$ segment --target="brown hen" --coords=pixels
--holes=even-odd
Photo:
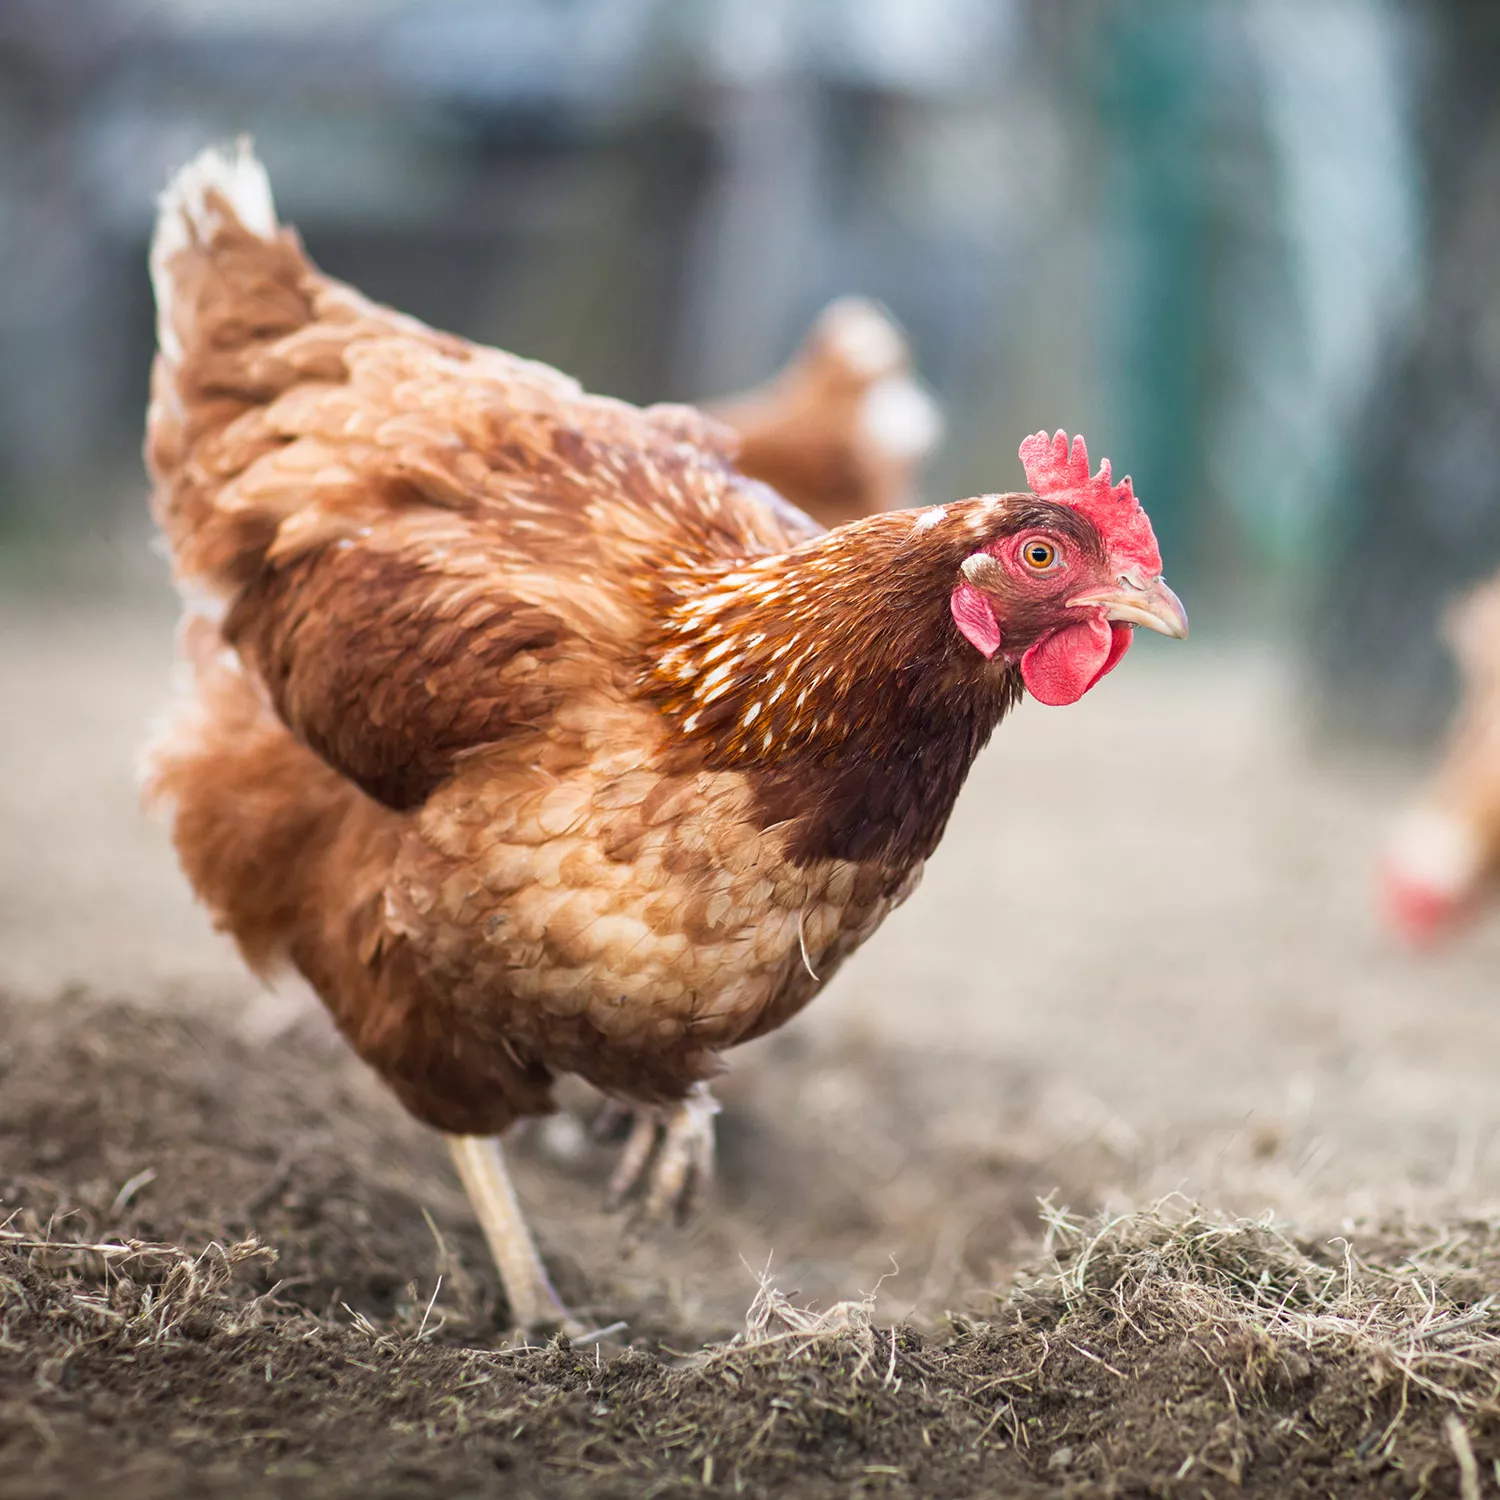
[[[915,502],[915,473],[941,437],[943,423],[937,404],[913,374],[907,338],[881,306],[863,297],[843,297],[825,307],[791,361],[773,378],[754,390],[710,404],[706,410],[739,433],[737,465],[742,472],[767,483],[826,527]]]
[[[665,1205],[710,1161],[712,1105],[704,1088],[723,1049],[777,1027],[798,1011],[916,884],[973,758],[1024,686],[1046,702],[1073,702],[1121,658],[1133,624],[1186,633],[1131,485],[1091,475],[1081,440],[1030,438],[1022,448],[1034,492],[872,517],[828,533],[735,467],[733,436],[695,411],[594,398],[552,369],[435,332],[322,275],[276,220],[264,172],[245,147],[196,159],[166,191],[152,254],[159,337],[146,442],[155,508],[188,603],[181,640],[194,677],[191,697],[152,752],[150,790],[172,807],[174,841],[192,885],[258,972],[290,963],[320,994],[351,1044],[418,1118],[445,1132],[498,1262],[514,1319],[524,1325],[565,1318],[530,1240],[493,1138],[518,1117],[549,1111],[554,1076],[570,1072],[662,1119],[666,1138],[637,1135],[627,1176],[655,1157],[652,1201]]]

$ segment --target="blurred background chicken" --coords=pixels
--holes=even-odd
[[[1444,635],[1460,671],[1461,701],[1439,761],[1425,788],[1394,829],[1382,866],[1383,901],[1389,917],[1409,940],[1422,944],[1441,936],[1471,912],[1492,882],[1500,862],[1500,579],[1491,579],[1448,608],[1444,616]]]
[[[935,400],[916,378],[906,337],[887,312],[869,299],[845,296],[827,306],[793,358],[773,379],[753,390],[708,405],[705,409],[740,432],[738,464],[742,471],[770,485],[826,527],[862,516],[917,503],[915,481],[918,468],[942,437],[942,419]]]
[[[1130,482],[1091,473],[1083,441],[1036,434],[1021,446],[1031,491],[867,517],[829,532],[733,466],[733,435],[688,407],[637,408],[588,394],[555,370],[430,330],[321,274],[277,219],[264,169],[245,148],[202,154],[166,191],[151,259],[159,322],[146,448],[160,523],[186,600],[181,639],[194,687],[150,755],[149,792],[172,809],[174,845],[197,892],[258,973],[290,964],[317,990],[352,1045],[417,1117],[442,1130],[489,1240],[517,1323],[567,1322],[520,1213],[495,1137],[517,1118],[549,1112],[555,1075],[575,1074],[640,1111],[614,1188],[643,1185],[648,1212],[663,1214],[710,1173],[718,1051],[776,1028],[796,1013],[916,885],[976,754],[1024,689],[1046,704],[1075,703],[1126,654],[1136,625],[1181,637],[1187,625]]]

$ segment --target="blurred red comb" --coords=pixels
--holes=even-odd
[[[1030,435],[1021,443],[1019,452],[1031,490],[1037,497],[1072,506],[1086,514],[1115,552],[1153,576],[1161,572],[1160,554],[1150,523],[1135,496],[1129,475],[1112,485],[1110,460],[1102,459],[1098,473],[1091,476],[1087,446],[1082,435],[1075,436],[1070,447],[1066,432],[1059,429],[1050,439],[1044,431]]]
[[[1433,944],[1455,926],[1466,913],[1466,902],[1452,893],[1435,889],[1411,878],[1389,863],[1380,872],[1380,898],[1384,914],[1405,941],[1415,947],[1425,947]]]

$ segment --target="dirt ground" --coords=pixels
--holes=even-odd
[[[508,1351],[492,1270],[442,1150],[348,1056],[307,995],[260,993],[194,907],[159,829],[135,811],[133,753],[167,694],[170,608],[96,600],[0,604],[0,1222],[0,1493],[60,1497],[106,1481],[119,1496],[676,1493],[1159,1495],[1491,1495],[1500,1490],[1500,1279],[1498,924],[1418,959],[1387,942],[1371,914],[1371,857],[1412,767],[1312,752],[1296,729],[1288,672],[1272,657],[1205,646],[1147,650],[1075,709],[1023,708],[981,760],[923,888],[800,1021],[731,1060],[716,1198],[691,1226],[638,1236],[599,1205],[611,1153],[564,1120],[516,1142],[518,1185],[564,1294],[594,1323],[629,1325],[600,1348]]]

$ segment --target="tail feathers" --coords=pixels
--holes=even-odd
[[[268,176],[246,137],[241,137],[232,148],[208,147],[176,173],[159,198],[157,222],[150,253],[150,267],[157,308],[157,340],[163,356],[173,365],[182,359],[183,347],[176,319],[178,294],[173,264],[183,252],[208,245],[225,223],[225,207],[243,228],[261,239],[272,240],[279,226]]]
[[[180,170],[163,192],[149,260],[157,304],[158,355],[153,368],[146,437],[146,461],[155,485],[153,512],[169,543],[178,580],[192,580],[205,592],[226,600],[255,570],[281,519],[276,507],[235,504],[230,487],[258,458],[281,445],[278,435],[238,419],[274,398],[299,378],[303,367],[275,353],[278,343],[313,320],[316,276],[293,232],[279,226],[265,170],[244,140],[233,147],[207,149]]]

